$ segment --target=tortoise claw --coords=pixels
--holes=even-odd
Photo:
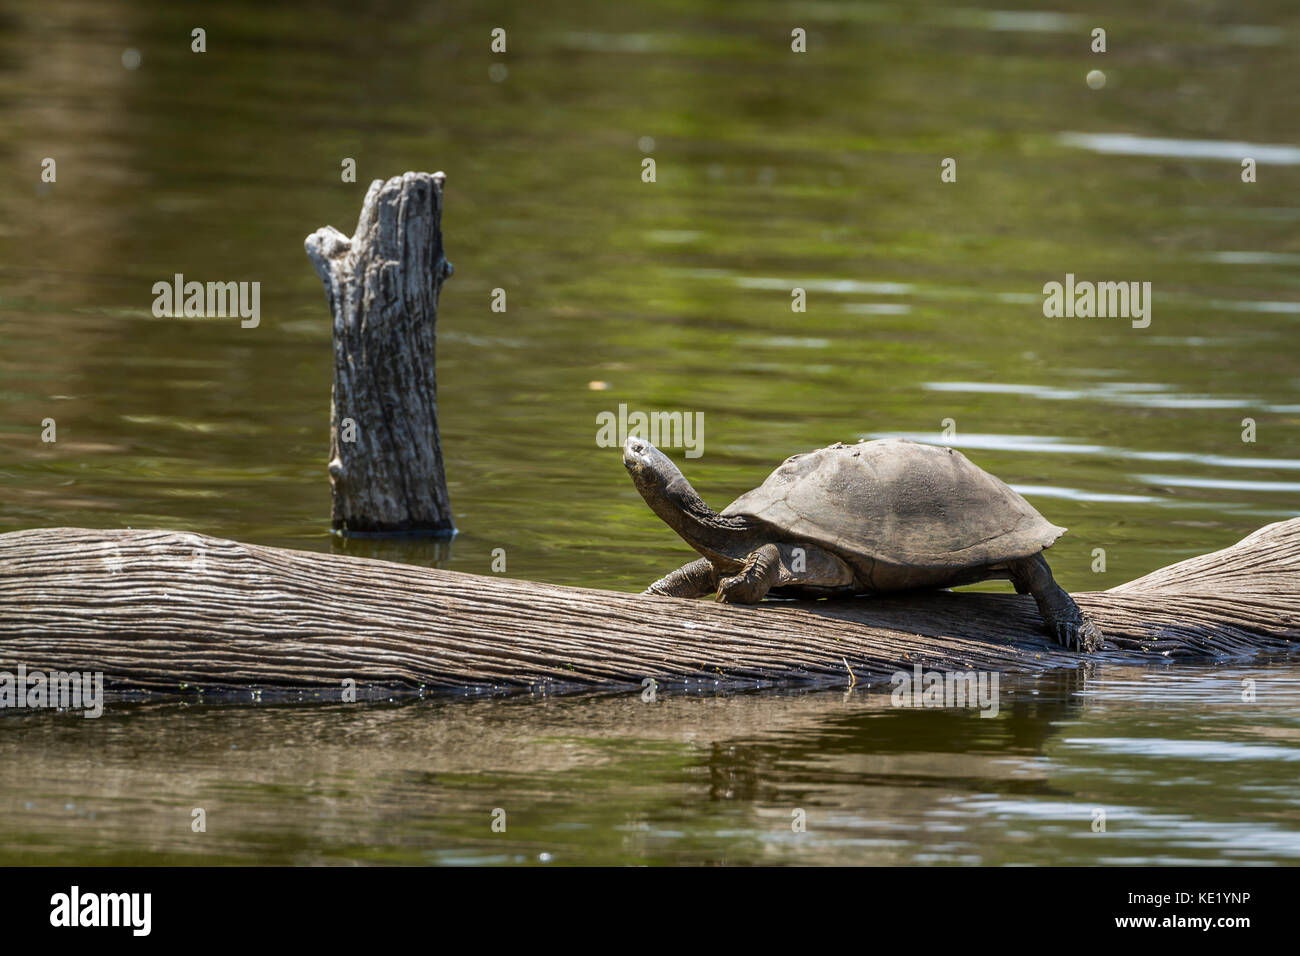
[[[747,586],[746,579],[743,574],[720,579],[715,599],[718,603],[737,604],[752,604],[758,600],[750,593],[752,589]]]
[[[1068,649],[1081,653],[1092,653],[1102,649],[1104,642],[1104,635],[1089,616],[1081,612],[1079,618],[1071,620],[1058,620],[1053,622],[1052,633],[1057,643]]]

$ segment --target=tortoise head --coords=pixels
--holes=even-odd
[[[684,476],[666,455],[648,441],[636,436],[629,436],[623,447],[623,461],[637,489],[652,507],[656,504],[651,498],[662,498],[675,480],[685,481]]]
[[[669,458],[646,439],[630,435],[624,445],[624,463],[638,491],[654,512],[689,544],[706,557],[732,564],[736,550],[747,553],[735,533],[748,530],[748,522],[739,517],[723,517],[708,507]]]

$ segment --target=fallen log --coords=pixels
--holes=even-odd
[[[1032,598],[1007,594],[948,592],[820,602],[771,602],[748,607],[534,583],[319,553],[300,552],[169,531],[38,529],[0,535],[0,670],[100,671],[109,688],[173,692],[312,688],[335,695],[349,678],[360,688],[473,692],[635,688],[651,677],[663,688],[725,689],[782,685],[830,686],[878,680],[918,664],[928,669],[1028,672],[1084,666],[1090,660],[1156,661],[1172,658],[1237,658],[1295,646],[1300,637],[1300,518],[1264,527],[1228,549],[1178,563],[1108,591],[1074,595],[1108,635],[1105,651],[1086,657],[1062,650],[1042,634]]]

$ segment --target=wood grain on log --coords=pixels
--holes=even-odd
[[[307,236],[305,250],[324,285],[333,319],[334,366],[329,469],[332,494],[332,526],[341,533],[451,532],[453,528],[438,427],[435,364],[437,307],[441,285],[454,271],[444,255],[441,228],[443,173],[409,173],[386,181],[374,180],[366,195],[356,231],[351,239],[328,225]]]
[[[300,552],[168,531],[31,530],[0,535],[0,669],[103,671],[107,684],[122,689],[333,688],[350,678],[362,687],[497,690],[627,688],[653,677],[664,687],[738,688],[780,684],[836,685],[879,679],[917,664],[934,669],[1021,671],[1080,666],[1091,660],[1157,661],[1174,657],[1230,658],[1290,647],[1300,638],[1300,518],[1264,527],[1231,548],[1176,564],[1106,592],[1076,594],[1109,638],[1106,652],[1085,657],[1065,651],[1043,637],[1033,599],[1009,594],[946,592],[844,601],[774,602],[744,607],[486,577],[319,553]]]

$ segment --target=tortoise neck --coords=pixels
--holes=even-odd
[[[705,503],[683,476],[677,475],[663,489],[663,493],[650,503],[660,517],[694,548],[706,557],[728,563],[736,562],[737,543],[736,536],[752,530],[753,522],[741,516],[725,516],[716,512]]]

